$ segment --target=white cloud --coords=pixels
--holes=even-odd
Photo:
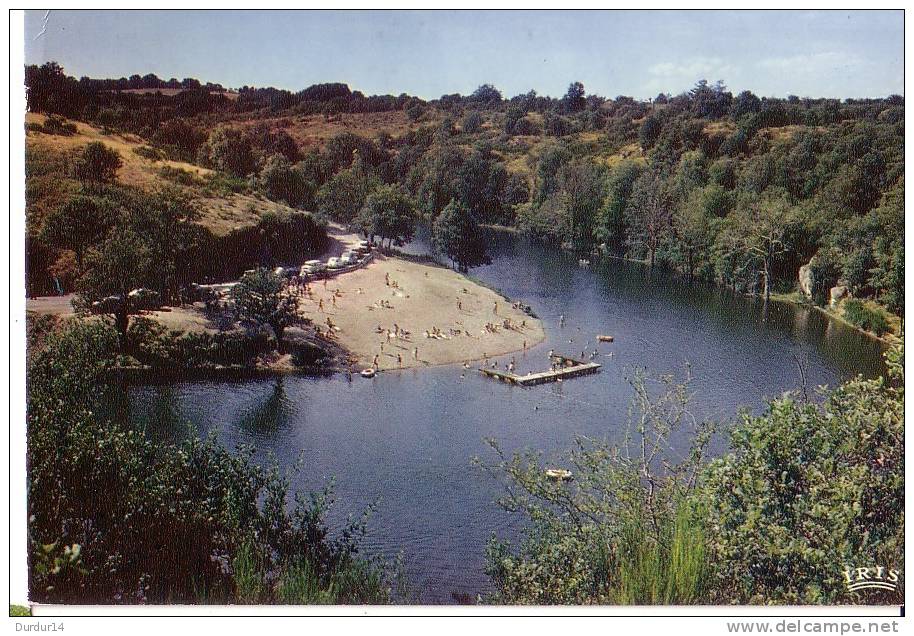
[[[784,72],[795,74],[818,74],[827,72],[844,71],[858,69],[862,66],[863,62],[858,56],[834,51],[822,52],[781,57],[766,58],[758,61],[755,65],[761,69],[769,71]]]
[[[730,62],[722,58],[716,57],[693,57],[676,62],[664,62],[655,64],[646,69],[650,78],[644,84],[645,90],[649,93],[665,92],[674,93],[689,89],[700,79],[706,79],[711,82],[721,79],[725,80],[738,74],[738,68]]]

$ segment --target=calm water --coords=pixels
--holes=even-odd
[[[547,341],[517,359],[520,371],[545,368],[547,350],[576,354],[599,333],[615,335],[615,343],[600,348],[615,355],[601,358],[602,373],[562,383],[529,388],[506,386],[456,366],[381,374],[373,380],[293,377],[239,382],[193,382],[130,388],[130,419],[155,435],[168,437],[184,435],[189,422],[202,434],[214,430],[224,444],[254,443],[262,459],[272,454],[284,465],[303,458],[303,468],[292,482],[301,490],[317,490],[333,477],[338,502],[332,518],[336,522],[377,502],[365,548],[392,557],[402,552],[410,582],[424,603],[455,603],[455,595],[485,591],[484,545],[493,534],[516,538],[520,521],[496,507],[500,486],[470,463],[472,458],[494,459],[482,438],[495,437],[507,451],[528,447],[550,453],[569,448],[577,434],[618,440],[624,430],[631,393],[625,377],[635,365],[657,372],[681,372],[687,362],[692,368],[696,413],[722,420],[730,419],[741,405],[758,411],[767,399],[800,385],[797,358],[808,368],[808,385],[836,384],[859,373],[872,377],[884,371],[878,344],[814,311],[772,302],[765,316],[762,304],[700,285],[690,285],[638,265],[612,260],[583,270],[574,258],[499,233],[491,265],[473,270],[473,275],[514,298],[529,303],[546,324]],[[559,315],[565,314],[565,328],[559,328]]]

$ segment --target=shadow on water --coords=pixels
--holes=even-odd
[[[279,376],[273,380],[273,387],[267,396],[241,414],[234,426],[239,430],[256,437],[263,436],[268,436],[294,424],[295,406],[286,393],[283,376]]]

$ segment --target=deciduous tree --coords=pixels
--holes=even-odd
[[[433,227],[433,242],[436,250],[450,259],[460,271],[466,271],[471,267],[483,264],[488,262],[485,243],[481,235],[479,226],[468,207],[459,201],[452,200],[444,209],[435,221]]]
[[[295,323],[298,318],[298,298],[285,283],[282,277],[265,268],[258,268],[252,272],[245,274],[233,288],[231,293],[237,316],[243,321],[268,326],[274,332],[277,350],[282,350],[282,339],[286,328]]]

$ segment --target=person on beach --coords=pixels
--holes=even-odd
[[[496,302],[495,301],[493,310],[495,315],[499,314],[498,313],[498,303]]]
[[[418,347],[415,347],[413,352],[413,356],[416,361],[420,360],[419,359]]]
[[[402,367],[402,358],[401,354],[398,353],[397,355],[398,367]]]
[[[319,301],[318,308],[319,312],[324,312],[323,301],[322,297]]]
[[[379,356],[380,355],[376,354],[373,359],[372,365],[376,370],[379,364]]]

